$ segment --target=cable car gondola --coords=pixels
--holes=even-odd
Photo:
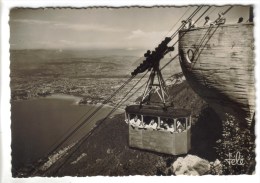
[[[176,109],[173,105],[169,103],[169,96],[166,85],[163,79],[159,65],[160,61],[167,52],[173,51],[173,47],[167,47],[167,45],[171,40],[171,38],[166,38],[150,55],[150,50],[144,55],[146,59],[131,75],[136,75],[146,70],[151,71],[142,99],[139,105],[138,104],[127,106],[125,110],[125,117],[129,127],[129,146],[136,148],[174,155],[185,154],[191,149],[190,136],[191,138],[191,111],[184,109]],[[159,98],[160,102],[152,100],[152,94],[154,97],[156,93]]]
[[[131,147],[154,151],[162,153],[170,154],[175,155],[184,154],[188,152],[191,147],[190,143],[191,127],[191,118],[190,111],[183,109],[175,109],[172,107],[168,107],[166,111],[161,107],[148,106],[144,106],[140,109],[140,105],[132,105],[126,107],[126,118],[129,123],[129,146]],[[157,126],[151,126],[151,120],[158,124]],[[134,120],[140,120],[140,124],[135,124]]]

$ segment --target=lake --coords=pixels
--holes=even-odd
[[[66,134],[77,126],[77,125],[84,120],[78,120],[87,113],[83,119],[86,119],[99,105],[78,105],[77,103],[81,98],[64,95],[53,95],[48,97],[42,98],[18,101],[12,101],[11,113],[12,147],[12,165],[15,170],[17,170],[27,164],[34,162],[43,157],[52,149],[56,146],[53,144],[58,142],[64,138],[64,134]],[[113,108],[109,106],[105,106],[82,127],[82,129],[71,138],[66,145],[78,139],[83,135],[88,133],[94,126],[97,121],[104,118],[111,110]],[[119,110],[114,113],[123,113]]]

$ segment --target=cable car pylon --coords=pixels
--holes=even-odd
[[[166,37],[156,49],[152,53],[148,50],[144,55],[146,58],[140,66],[135,69],[131,74],[132,76],[116,91],[106,100],[101,103],[103,104],[99,107],[88,116],[84,120],[85,114],[79,119],[80,124],[68,134],[66,134],[65,138],[51,151],[47,154],[49,155],[56,151],[63,144],[73,135],[85,124],[107,103],[120,91],[130,82],[132,81],[137,74],[142,73],[146,71],[151,71],[150,77],[151,77],[150,81],[147,84],[148,88],[150,88],[149,92],[145,92],[143,96],[150,96],[153,87],[156,86],[153,79],[158,78],[159,83],[159,87],[158,87],[153,91],[157,92],[159,88],[162,92],[160,95],[165,106],[166,106],[168,97],[169,95],[164,81],[162,76],[161,71],[164,68],[178,56],[177,55],[161,68],[159,67],[161,59],[169,52],[174,50],[174,46],[178,41],[178,40],[170,47],[167,46],[170,41],[178,34],[178,31],[186,24],[182,24],[175,32],[171,37]],[[95,129],[103,123],[101,123],[94,127],[89,134],[87,134],[80,139],[75,150],[69,157],[73,156],[72,155],[80,146],[90,135]],[[199,6],[194,11],[188,18],[188,19],[192,18],[201,10],[203,6]],[[184,118],[189,115],[186,110],[179,113],[179,111],[175,114],[179,117],[183,116]],[[171,110],[167,111],[163,110],[164,115],[170,115],[165,113],[174,113],[176,112]],[[38,170],[37,168],[33,174],[37,174]],[[118,104],[113,111],[121,105]],[[189,120],[186,120],[187,125]],[[59,169],[63,166],[61,165],[58,169]],[[163,153],[168,153],[167,151]],[[83,121],[80,120],[83,118]],[[200,19],[201,17],[197,18]]]
[[[148,104],[153,103],[159,103],[157,102],[152,102],[151,99],[151,94],[156,93],[159,97],[164,107],[166,107],[166,102],[168,101],[169,95],[165,82],[161,73],[160,66],[160,62],[166,54],[170,52],[170,51],[174,51],[174,47],[167,47],[168,43],[172,40],[170,37],[166,37],[155,49],[156,50],[151,53],[149,49],[144,55],[147,58],[131,73],[133,77],[134,76],[147,70],[150,71],[150,75],[142,97],[142,99],[140,103],[140,108],[144,103]]]

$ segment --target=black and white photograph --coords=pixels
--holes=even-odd
[[[255,60],[256,56],[255,35],[255,4],[229,4],[217,5],[211,4],[161,5],[139,6],[134,4],[129,6],[41,7],[11,7],[8,22],[10,34],[9,42],[10,132],[11,177],[16,179],[38,177],[87,177],[106,176],[110,177],[133,176],[199,176],[256,175],[256,169],[256,95]]]

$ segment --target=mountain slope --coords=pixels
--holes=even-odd
[[[58,170],[56,170],[59,164],[53,166],[46,176],[64,176],[68,175],[75,176],[86,176],[107,175],[111,176],[130,175],[166,175],[172,174],[171,167],[172,162],[177,159],[178,156],[174,156],[141,150],[137,149],[129,148],[128,143],[128,127],[124,120],[124,114],[114,116],[112,119],[107,120],[98,127],[92,134],[66,162],[60,162],[64,165]],[[174,105],[181,107],[188,108],[196,106],[192,115],[197,116],[202,108],[205,104],[203,100],[196,95],[185,81],[184,82],[170,89],[170,93],[174,95]],[[198,148],[196,152],[199,152]]]

